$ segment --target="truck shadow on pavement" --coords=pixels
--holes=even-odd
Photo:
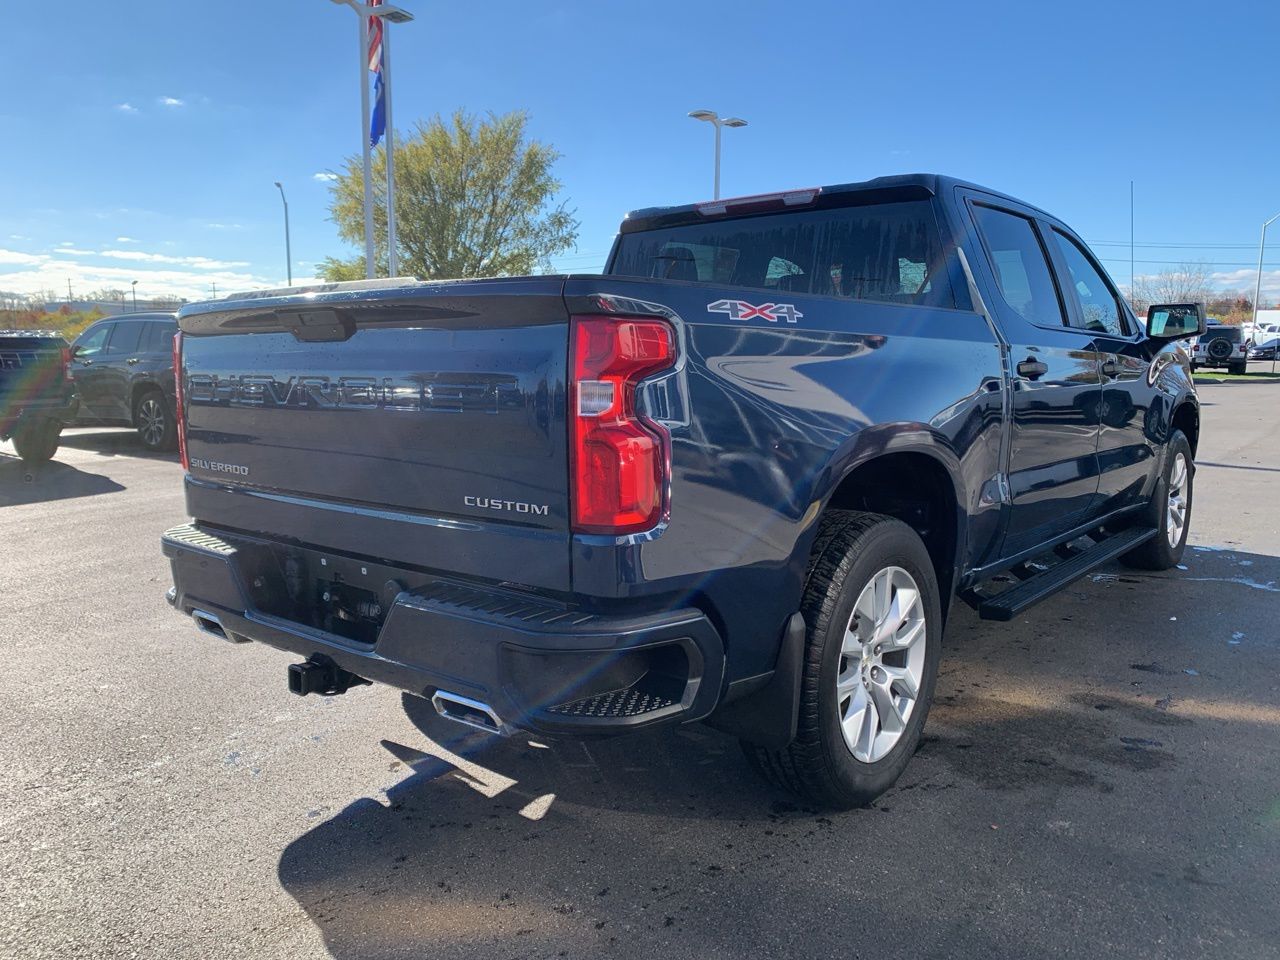
[[[118,492],[125,489],[122,485],[102,475],[83,472],[67,464],[55,460],[39,464],[29,464],[15,457],[0,453],[0,507],[44,502]]]
[[[990,906],[1046,886],[1091,920],[1072,935],[1098,948],[1131,935],[1133,897],[1164,923],[1169,942],[1192,943],[1208,923],[1230,924],[1247,944],[1263,934],[1267,892],[1247,882],[1280,855],[1280,833],[1255,829],[1276,792],[1255,762],[1280,731],[1280,714],[1270,682],[1251,688],[1245,678],[1280,670],[1280,649],[1266,612],[1280,588],[1278,558],[1222,550],[1188,551],[1187,569],[1149,576],[1115,567],[1086,578],[1043,606],[1027,628],[991,627],[964,610],[953,616],[935,704],[921,747],[897,785],[867,809],[825,814],[769,791],[753,774],[732,738],[699,725],[585,743],[500,740],[441,721],[424,701],[406,696],[406,711],[428,739],[413,746],[386,741],[389,786],[384,797],[359,799],[290,844],[279,861],[278,879],[316,926],[334,958],[595,956],[718,957],[847,955],[851,942],[879,956],[1022,956],[1053,952],[1064,932],[1050,924],[1041,929]],[[1248,834],[1250,842],[1225,855],[1206,824],[1222,821]],[[1203,782],[1234,782],[1230,801],[1198,787]],[[939,887],[947,870],[960,870],[966,880]],[[1222,621],[1225,606],[1238,607],[1241,617]],[[1239,776],[1243,764],[1259,771],[1253,779]]]
[[[91,427],[64,431],[60,439],[60,447],[89,451],[105,457],[124,456],[142,459],[178,461],[178,452],[150,452],[142,443],[136,432],[130,428]]]

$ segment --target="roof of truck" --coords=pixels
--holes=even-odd
[[[956,187],[963,187],[983,192],[1028,207],[1053,219],[1050,215],[1031,204],[991,188],[952,177],[928,173],[915,173],[879,177],[865,181],[776,191],[761,197],[792,193],[802,193],[816,190],[820,198],[829,199],[855,193],[881,194],[886,201],[898,198],[907,199],[941,195]],[[621,229],[623,233],[679,222],[694,214],[704,212],[708,204],[748,199],[730,197],[715,201],[701,201],[696,203],[638,209],[626,214]]]

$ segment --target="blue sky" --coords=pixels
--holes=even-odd
[[[919,171],[948,173],[993,186],[1053,211],[1083,233],[1121,284],[1128,283],[1129,181],[1136,180],[1138,273],[1153,273],[1183,260],[1210,261],[1220,286],[1251,289],[1259,224],[1280,209],[1280,70],[1275,69],[1280,8],[1258,2],[974,2],[695,1],[682,4],[400,1],[419,17],[395,33],[395,114],[400,128],[436,112],[528,110],[533,134],[563,153],[557,172],[581,222],[578,250],[556,261],[562,270],[598,270],[626,209],[710,197],[712,131],[684,115],[701,107],[747,118],[750,126],[724,134],[723,193],[733,195]],[[113,286],[188,296],[281,282],[285,273],[281,207],[272,181],[283,180],[290,200],[295,278],[308,277],[326,254],[350,255],[328,219],[325,174],[360,147],[355,16],[324,0],[174,0],[132,20],[103,0],[59,0],[52,22],[7,3],[0,16],[5,52],[0,62],[0,291]],[[1265,286],[1280,299],[1280,226],[1276,225]]]

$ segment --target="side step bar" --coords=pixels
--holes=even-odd
[[[998,594],[981,600],[978,607],[979,618],[988,620],[1009,621],[1031,606],[1046,599],[1095,568],[1133,549],[1157,534],[1157,529],[1141,527],[1125,530],[1113,535]]]

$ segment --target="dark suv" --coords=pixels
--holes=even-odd
[[[76,424],[89,423],[133,426],[147,449],[157,451],[176,449],[177,440],[173,367],[173,337],[177,330],[175,315],[167,313],[141,313],[101,320],[86,329],[73,343],[71,371],[81,401]]]

